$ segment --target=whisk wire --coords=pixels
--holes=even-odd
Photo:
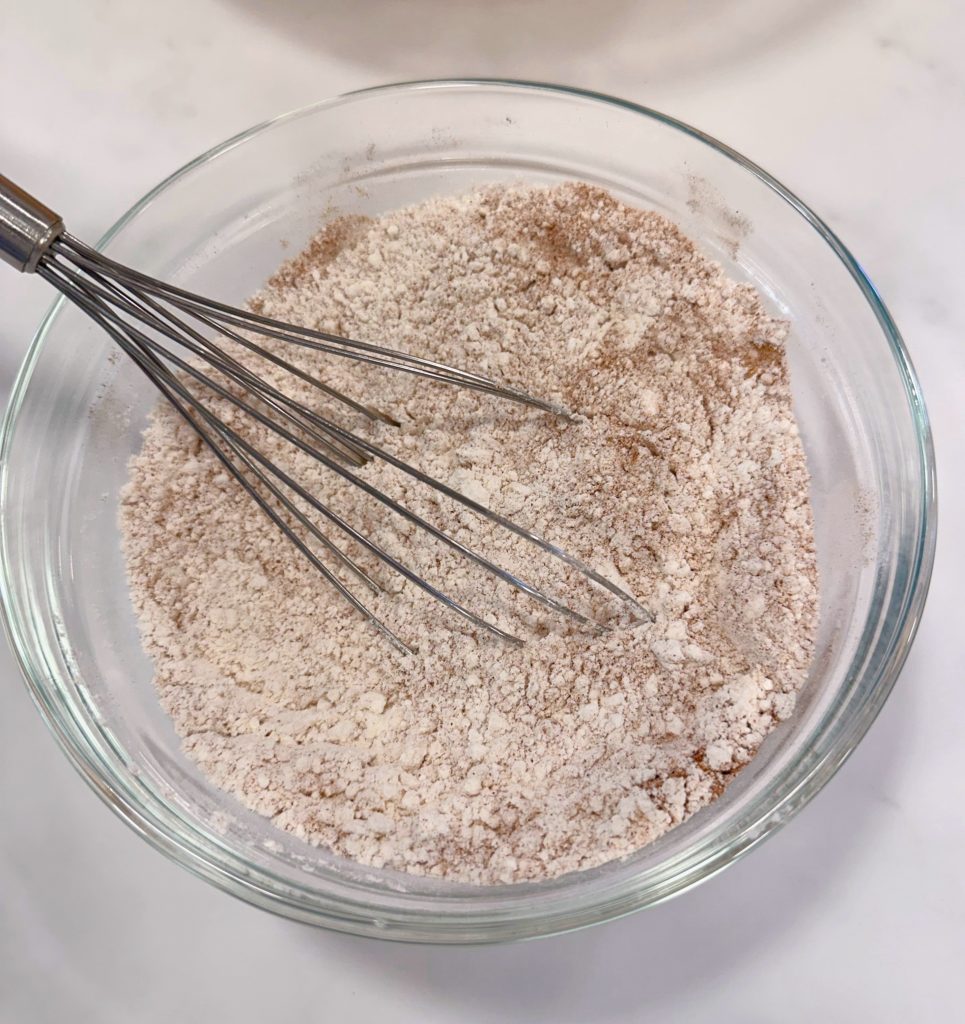
[[[398,426],[391,416],[341,393],[276,353],[250,340],[243,332],[477,391],[560,414],[561,409],[476,374],[406,353],[320,331],[284,324],[259,314],[243,312],[155,280],[108,259],[65,233],[50,243],[35,269],[100,325],[170,401],[268,517],[340,593],[400,650],[411,650],[321,560],[290,525],[293,520],[362,584],[377,594],[380,586],[296,505],[285,488],[371,555],[476,627],[515,644],[521,640],[462,605],[349,524],[215,414],[186,384],[187,379],[235,408],[457,554],[550,609],[584,625],[600,628],[596,622],[468,546],[352,471],[375,458],[557,558],[649,618],[647,611],[625,590],[561,548],[392,454],[381,446],[336,423],[269,383],[213,340],[218,334],[364,416]],[[218,375],[225,383],[203,370],[196,360]],[[242,389],[244,398],[227,385]]]

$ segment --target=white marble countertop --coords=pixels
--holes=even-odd
[[[222,138],[275,113],[332,94],[378,82],[469,73],[555,80],[624,95],[696,124],[757,160],[822,213],[862,260],[897,319],[921,375],[936,434],[943,524],[931,594],[919,637],[892,699],[852,759],[810,806],[774,839],[705,886],[658,908],[588,932],[512,947],[445,949],[364,941],[295,925],[233,901],[163,859],[112,816],[67,765],[32,707],[8,651],[0,651],[4,695],[0,749],[0,1021],[11,1024],[289,1020],[376,1021],[677,1022],[961,1020],[961,962],[965,944],[965,778],[961,757],[965,695],[961,672],[965,493],[959,473],[965,460],[965,314],[962,303],[965,208],[965,7],[952,0],[595,0],[277,0],[170,0],[157,4],[0,1],[0,168],[65,213],[76,235],[93,239],[159,178]],[[5,394],[49,297],[42,282],[0,273],[0,390]]]

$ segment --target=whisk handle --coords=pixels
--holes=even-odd
[[[22,272],[33,272],[44,252],[65,228],[61,217],[0,174],[0,258]]]

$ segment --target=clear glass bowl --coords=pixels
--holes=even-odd
[[[778,828],[816,793],[855,747],[887,697],[911,643],[923,607],[935,544],[934,466],[927,418],[916,380],[895,326],[855,260],[816,215],[763,171],[713,139],[651,110],[583,92],[522,83],[459,81],[397,85],[344,96],[260,125],[208,152],[158,186],[121,219],[101,243],[113,258],[220,299],[241,303],[333,213],[373,214],[493,181],[552,182],[576,178],[604,185],[624,201],[665,212],[737,279],[751,281],[774,310],[794,323],[789,350],[796,406],[811,470],[823,593],[818,652],[797,713],[772,735],[722,798],[658,841],[627,859],[544,883],[477,888],[360,867],[283,833],[209,784],[185,755],[153,692],[150,665],[140,645],[118,544],[117,496],[155,395],[136,369],[78,311],[58,302],[41,326],[16,385],[2,435],[2,587],[8,629],[36,703],[70,759],[108,804],[157,848],[208,881],[259,906],[311,923],[386,938],[459,942],[521,938],[572,929],[657,903],[709,877]]]

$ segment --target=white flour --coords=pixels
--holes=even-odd
[[[547,878],[628,854],[715,799],[776,723],[789,715],[811,659],[817,614],[817,580],[805,461],[792,413],[782,345],[786,326],[766,315],[752,289],[732,283],[663,217],[622,206],[601,190],[569,184],[549,189],[491,187],[458,199],[437,200],[372,221],[338,221],[269,284],[254,305],[272,316],[402,348],[484,372],[581,413],[573,423],[474,394],[301,351],[293,358],[334,385],[394,413],[402,427],[371,426],[263,364],[258,372],[433,474],[551,539],[631,590],[656,616],[652,626],[626,616],[613,601],[533,550],[377,462],[363,476],[489,555],[614,626],[600,636],[572,625],[468,565],[275,437],[220,410],[345,518],[466,604],[529,640],[521,649],[470,632],[465,623],[362,553],[357,557],[387,588],[370,606],[419,651],[409,658],[390,649],[269,524],[169,407],[160,405],[133,465],[121,512],[132,592],[160,696],[190,754],[213,781],[284,829],[366,864],[478,883]]]

